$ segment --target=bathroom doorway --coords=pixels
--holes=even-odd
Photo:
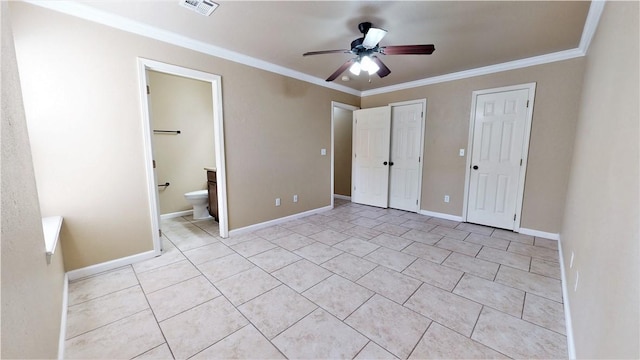
[[[212,89],[210,83],[203,81],[147,69],[149,111],[152,130],[152,140],[159,197],[158,197],[161,220],[183,216],[191,216],[194,207],[185,198],[185,194],[194,191],[204,191],[202,203],[206,203],[207,175],[204,168],[215,168],[214,134]],[[204,216],[208,215],[204,208]]]
[[[219,227],[221,237],[228,237],[228,222],[225,167],[221,81],[220,76],[146,59],[138,58],[143,119],[143,129],[149,202],[152,221],[152,229],[154,236],[154,248],[159,254],[161,247],[160,213],[178,215],[187,212],[181,198],[185,192],[206,189],[207,175],[204,167],[216,167],[216,173]],[[194,124],[188,124],[190,115],[184,114],[185,118],[171,121],[167,116],[155,116],[149,93],[155,85],[157,91],[162,91],[165,98],[171,95],[171,90],[163,89],[163,82],[173,81],[173,87],[184,85],[204,89],[204,96],[210,96],[211,101],[205,101],[213,109],[206,115],[201,110],[198,116],[210,117],[208,124],[201,124],[205,129],[201,137],[185,138],[194,134]],[[212,152],[204,156],[198,156],[198,160],[187,158],[171,158],[172,147],[177,149],[184,140],[201,143],[202,152]],[[172,162],[173,166],[187,166],[191,179],[183,179],[173,183],[175,188],[171,189],[172,173],[166,171],[166,162]],[[154,154],[164,156],[165,167],[164,172],[160,170]],[[161,194],[166,188],[173,191]],[[202,181],[197,180],[200,172]],[[197,166],[188,162],[198,162]],[[161,110],[167,112],[172,110]]]
[[[360,109],[359,107],[332,101],[332,113],[331,122],[332,126],[331,137],[332,141],[331,158],[331,206],[333,207],[335,198],[350,200],[351,196],[351,171],[352,138],[353,116],[353,111]]]

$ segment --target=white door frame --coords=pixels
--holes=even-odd
[[[334,110],[336,108],[347,110],[354,112],[353,111],[360,109],[360,107],[342,103],[336,101],[332,101],[331,104],[331,160],[331,169],[330,173],[331,179],[330,197],[331,199],[330,204],[332,209],[334,206],[335,182],[335,147],[334,149],[335,142],[334,125],[335,127]]]
[[[532,121],[535,95],[536,82],[523,84],[475,91],[472,92],[472,100],[470,112],[470,119],[467,150],[465,180],[463,203],[463,212],[462,221],[467,222],[468,204],[468,196],[471,172],[470,172],[475,120],[475,113],[477,97],[481,95],[518,90],[529,90],[528,96],[528,104],[526,122],[522,153],[522,165],[520,170],[516,208],[516,219],[512,231],[519,232],[521,223],[521,217],[526,173]]]
[[[210,83],[212,88],[214,135],[214,142],[216,161],[216,173],[217,183],[220,236],[224,238],[228,237],[228,216],[225,154],[223,120],[221,77],[217,75],[143,58],[138,58],[138,66],[142,116],[142,124],[145,161],[145,167],[147,178],[147,189],[149,200],[149,207],[151,218],[152,233],[154,240],[154,250],[158,256],[161,251],[161,239],[159,235],[160,226],[158,216],[159,205],[157,188],[154,177],[152,131],[147,92],[147,80],[146,71],[150,70],[198,80]]]
[[[427,132],[427,98],[421,99],[402,101],[388,104],[391,108],[391,134],[393,134],[393,107],[398,106],[418,104],[422,104],[422,116],[420,128],[420,161],[418,175],[418,209],[415,211],[419,213],[421,208],[422,202],[422,179],[423,175],[422,173],[424,161],[424,139]]]

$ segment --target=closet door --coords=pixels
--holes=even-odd
[[[388,204],[389,174],[389,161],[391,126],[390,106],[358,110],[354,111],[353,152],[352,150],[353,182],[352,201],[357,203],[386,208]]]
[[[412,212],[418,212],[418,202],[421,173],[421,156],[423,129],[423,112],[421,103],[412,103],[412,104],[393,106],[391,111],[392,127],[390,166],[389,207]]]

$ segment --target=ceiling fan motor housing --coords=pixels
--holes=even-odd
[[[359,31],[363,34],[366,35],[369,30],[372,26],[372,23],[370,22],[363,22],[358,25],[358,27]]]

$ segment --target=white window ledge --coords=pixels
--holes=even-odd
[[[56,249],[60,234],[63,218],[62,216],[52,216],[48,217],[42,218],[42,223],[44,235],[45,244],[47,259],[50,263],[50,258],[54,253]]]

